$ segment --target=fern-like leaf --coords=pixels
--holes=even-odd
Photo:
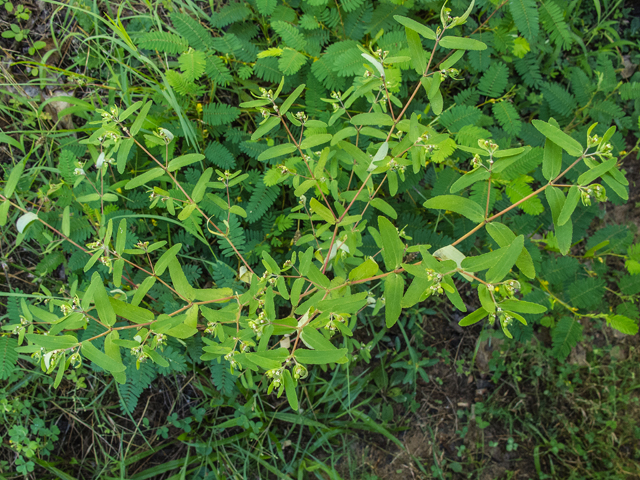
[[[307,42],[304,36],[300,33],[296,27],[284,21],[275,21],[270,24],[273,29],[282,39],[287,46],[296,50],[304,50],[306,46]]]
[[[451,132],[457,132],[466,125],[472,125],[476,124],[482,115],[481,111],[474,106],[461,105],[457,105],[441,115],[438,120],[440,124]]]
[[[620,106],[613,102],[608,100],[595,103],[589,110],[589,115],[596,121],[603,124],[608,125],[615,119],[619,119],[624,116],[624,112]]]
[[[585,72],[580,68],[574,68],[571,75],[571,88],[576,97],[577,100],[581,106],[586,105],[591,98],[591,96],[595,90],[595,86]]]
[[[135,360],[130,360],[125,372],[126,376],[126,382],[118,387],[120,395],[120,404],[122,412],[132,414],[136,407],[141,393],[154,381],[157,376],[156,369],[153,363],[147,362],[141,363],[139,369],[136,368]]]
[[[512,103],[505,101],[493,104],[492,110],[493,114],[507,134],[514,135],[514,136],[519,134],[522,127],[522,123],[516,110]]]
[[[557,83],[552,83],[546,82],[542,84],[542,90],[543,96],[550,106],[551,110],[563,116],[567,116],[573,113],[573,111],[578,107],[574,96],[561,85]]]
[[[212,361],[210,367],[212,382],[222,394],[228,397],[234,396],[237,391],[235,384],[237,377],[231,374],[228,362],[222,360],[219,364],[217,361]]]
[[[197,21],[186,14],[176,12],[169,14],[174,26],[181,36],[185,38],[191,47],[198,50],[203,50],[212,48],[212,37],[208,30]]]
[[[165,74],[168,82],[171,87],[182,96],[196,95],[201,92],[201,88],[197,85],[190,79],[186,75],[172,70],[168,70]]]
[[[580,265],[579,261],[576,258],[560,256],[555,258],[551,257],[544,262],[540,271],[542,277],[553,285],[562,286],[574,279]]]
[[[515,24],[518,30],[527,40],[531,42],[537,39],[539,31],[539,16],[535,0],[509,0],[509,7]]]
[[[209,144],[204,153],[208,160],[221,169],[226,170],[234,169],[236,166],[236,162],[235,158],[227,148],[219,142],[215,141]]]
[[[219,28],[227,27],[226,26],[243,20],[251,15],[251,10],[243,3],[237,2],[233,2],[226,5],[212,16],[212,26]]]
[[[196,80],[204,74],[206,65],[206,56],[204,52],[195,50],[183,53],[178,59],[180,68],[187,80],[192,81]]]
[[[187,370],[186,361],[186,355],[177,350],[174,350],[172,346],[168,346],[161,352],[159,352],[161,356],[165,358],[169,364],[169,367],[165,367],[158,365],[156,367],[158,371],[161,375],[168,375],[172,373],[183,373]]]
[[[542,81],[542,76],[540,70],[539,63],[533,54],[528,54],[521,59],[516,59],[514,63],[516,70],[524,82],[525,85],[531,87],[537,87]]]
[[[254,66],[254,71],[257,76],[263,80],[272,83],[276,83],[280,81],[282,74],[279,69],[278,60],[277,58],[269,57],[259,58],[256,62]]]
[[[226,257],[233,257],[237,254],[232,246],[233,244],[240,254],[244,254],[244,248],[246,241],[244,229],[240,223],[237,216],[234,215],[230,217],[228,238],[223,237],[219,237],[218,243],[221,250],[222,255]]]
[[[233,79],[228,69],[224,63],[219,57],[213,55],[207,56],[205,71],[206,76],[215,83],[220,86],[228,85]]]
[[[573,39],[569,27],[565,21],[563,11],[553,0],[542,0],[540,4],[541,19],[546,31],[548,32],[553,43],[560,46],[565,50],[569,49],[573,43]]]
[[[13,372],[17,363],[18,355],[15,349],[18,345],[16,339],[6,336],[2,336],[0,339],[0,380],[7,380]]]
[[[518,202],[533,193],[533,189],[527,184],[534,179],[523,175],[508,184],[506,188],[506,193],[512,203]],[[519,204],[518,207],[529,215],[540,215],[544,210],[541,200],[536,195]]]
[[[268,149],[270,147],[265,143],[263,142],[245,141],[241,142],[239,146],[241,151],[247,155],[252,158],[257,159],[261,153]]]
[[[620,89],[620,93],[622,100],[628,101],[629,100],[633,100],[640,99],[640,82],[630,82],[622,85]]]
[[[618,283],[619,290],[626,295],[637,295],[640,291],[640,275],[624,275]]]
[[[335,60],[333,69],[337,72],[339,76],[344,77],[358,75],[365,71],[364,63],[361,52],[358,48],[353,48],[339,55]]]
[[[396,15],[405,16],[408,11],[406,6],[399,4],[378,2],[378,5],[373,13],[372,19],[367,29],[367,33],[373,33],[374,35],[382,29],[386,31],[390,29],[390,27],[397,25],[397,23],[393,17]]]
[[[367,2],[362,8],[359,8],[346,15],[344,22],[344,29],[347,38],[360,41],[365,34],[367,27],[373,16],[373,6],[371,2]]]
[[[574,318],[568,317],[563,317],[558,323],[552,331],[552,344],[553,342],[552,354],[556,359],[561,360],[565,359],[570,353],[573,347],[575,347],[582,337],[582,326]]]
[[[75,168],[76,168],[75,163],[77,159],[73,152],[64,148],[60,154],[59,161],[59,169],[62,176],[65,181],[70,184],[74,183],[77,177],[74,172]]]
[[[156,50],[160,52],[171,54],[177,54],[186,51],[189,45],[187,40],[180,36],[167,32],[149,32],[140,37],[137,45],[141,48],[151,50]]]
[[[569,298],[572,306],[585,309],[590,309],[599,305],[602,301],[605,291],[606,284],[604,280],[598,278],[588,277],[589,278],[580,279],[574,282],[569,286],[568,291]]]
[[[456,105],[464,105],[475,106],[479,102],[480,94],[475,87],[470,87],[460,92],[454,96],[454,101]]]
[[[287,48],[283,52],[278,61],[279,68],[282,73],[286,75],[292,75],[298,72],[307,62],[307,58],[301,53],[293,49]]]
[[[228,33],[221,37],[217,37],[212,40],[212,45],[215,50],[223,55],[226,55],[232,53],[234,54],[239,51],[242,50],[243,46],[239,38],[235,34],[231,33]],[[254,57],[252,60],[256,59]]]
[[[217,103],[210,103],[204,108],[203,112],[204,116],[203,117],[206,124],[213,126],[217,126],[229,124],[236,120],[239,116],[241,112],[239,108],[230,105]]]
[[[267,187],[261,179],[256,185],[256,186],[245,209],[247,213],[247,223],[253,223],[259,220],[270,208],[278,197],[279,191],[278,187]]]
[[[478,90],[485,95],[494,98],[498,98],[504,91],[506,87],[508,79],[508,67],[503,62],[494,62],[482,77],[478,85]]]
[[[459,144],[471,147],[477,147],[478,144],[477,139],[488,139],[491,137],[491,133],[487,130],[483,128],[472,125],[466,125],[460,129],[456,135],[456,142]]]
[[[56,251],[52,253],[45,255],[40,261],[36,267],[35,274],[39,276],[44,276],[49,275],[66,259],[61,251]]]
[[[340,5],[345,12],[351,12],[356,10],[361,7],[361,6],[364,2],[364,0],[341,0]]]
[[[256,0],[257,9],[260,14],[264,16],[268,16],[271,15],[277,6],[278,2],[277,0]]]

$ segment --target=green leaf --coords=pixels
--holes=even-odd
[[[67,206],[64,209],[62,219],[62,224],[61,229],[63,234],[68,237],[70,234],[70,208],[71,207]]]
[[[4,189],[4,195],[7,199],[11,198],[24,170],[25,165],[25,161],[21,161],[13,167],[6,182]]]
[[[550,181],[557,177],[560,172],[562,165],[562,148],[548,138],[545,141],[542,172],[545,179]]]
[[[404,26],[409,28],[420,34],[422,36],[430,40],[436,40],[436,33],[431,29],[427,27],[416,21],[406,17],[398,15],[394,15],[393,17],[396,21]],[[424,71],[420,73],[424,73]]]
[[[479,51],[488,49],[485,43],[474,39],[450,36],[441,38],[439,45],[445,48],[451,49],[462,50],[475,50]]]
[[[124,364],[120,361],[115,360],[98,349],[92,344],[89,342],[83,342],[81,351],[84,356],[91,361],[104,370],[113,374],[115,373],[124,372],[126,368]]]
[[[125,170],[126,166],[127,157],[131,149],[134,144],[134,138],[128,138],[123,140],[122,140],[117,153],[117,170],[119,174],[123,174]]]
[[[301,339],[307,347],[318,351],[322,351],[335,350],[336,348],[328,339],[314,328],[309,326],[307,326],[302,329],[301,335]]]
[[[148,101],[142,108],[140,112],[136,118],[130,129],[130,135],[135,136],[140,130],[143,124],[152,105],[152,101]]]
[[[202,174],[199,178],[198,181],[191,194],[192,199],[195,203],[199,203],[203,198],[209,181],[213,173],[213,168],[209,166]]]
[[[533,120],[532,122],[535,128],[547,138],[567,152],[570,156],[578,157],[582,155],[583,149],[579,142],[574,139],[555,126],[540,120]]]
[[[365,125],[386,126],[390,126],[394,124],[393,119],[388,115],[381,113],[364,113],[356,115],[351,118],[351,123],[354,125]]]
[[[180,168],[187,166],[202,160],[206,157],[201,154],[192,153],[179,156],[170,161],[168,165],[168,171],[171,172],[175,171]]]
[[[147,323],[153,321],[154,315],[151,311],[134,305],[127,303],[109,296],[109,301],[116,315],[138,324]],[[153,278],[152,276],[147,278]]]
[[[66,361],[66,354],[63,352],[61,356],[57,359],[58,363],[58,368],[54,382],[54,383],[53,387],[57,389],[61,382],[63,378],[65,369]]]
[[[189,283],[179,261],[174,257],[169,263],[169,268],[171,280],[176,291],[181,295],[191,301],[195,299],[196,293],[193,287]]]
[[[606,317],[607,323],[608,325],[624,334],[631,335],[636,335],[639,330],[638,323],[634,320],[625,316],[621,315],[612,315]]]
[[[286,48],[283,52],[278,61],[278,65],[281,72],[286,75],[292,75],[298,72],[307,62],[307,57],[303,54],[293,49]]]
[[[483,168],[479,168],[467,173],[456,181],[450,188],[450,193],[456,193],[461,190],[479,181],[487,180],[490,176],[492,174],[487,170]]]
[[[285,143],[270,148],[261,153],[258,157],[258,161],[263,161],[267,160],[292,153],[298,149],[294,144]]]
[[[604,162],[585,172],[578,177],[577,183],[580,185],[587,185],[589,184],[616,166],[617,158],[612,158]]]
[[[511,244],[515,240],[516,236],[505,224],[494,222],[486,225],[487,232],[500,247],[505,247]],[[535,269],[532,258],[529,252],[526,248],[523,248],[521,253],[516,262],[516,265],[523,274],[532,279],[535,278]]]
[[[265,267],[270,274],[275,274],[279,275],[281,271],[277,263],[266,250],[262,252],[262,262]]]
[[[299,278],[295,280],[291,289],[290,298],[291,296],[291,302],[293,306],[297,306],[299,302],[300,295],[305,282],[304,278]]]
[[[48,351],[62,349],[66,349],[74,346],[79,343],[76,337],[71,335],[53,336],[47,336],[40,334],[27,333],[25,336],[29,342],[33,343],[40,347],[44,348]]]
[[[157,276],[161,276],[169,265],[169,264],[176,256],[182,245],[181,243],[178,243],[165,252],[163,254],[156,263],[154,268],[154,272]]]
[[[391,328],[397,321],[402,311],[402,301],[404,290],[404,279],[399,275],[395,273],[390,273],[385,279],[384,284],[385,306],[385,319],[387,328]]]
[[[570,188],[563,206],[559,215],[557,219],[557,224],[560,226],[565,225],[570,219],[577,205],[580,198],[580,189],[575,185]]]
[[[385,201],[380,198],[374,198],[371,202],[371,206],[375,208],[383,213],[388,216],[394,219],[397,219],[397,213],[394,208]]]
[[[483,308],[481,307],[469,314],[460,320],[459,323],[460,326],[469,326],[477,323],[486,317],[489,313]]]
[[[371,258],[367,258],[365,261],[350,271],[349,276],[349,280],[354,281],[361,280],[372,277],[378,272],[379,268],[378,264]]]
[[[501,281],[509,272],[513,266],[514,266],[524,247],[524,236],[520,235],[513,241],[509,247],[505,247],[506,251],[502,256],[488,271],[486,275],[487,281],[491,283],[495,283]]]
[[[444,69],[448,69],[452,67],[459,60],[464,56],[465,51],[463,50],[457,50],[450,56],[446,60],[442,62],[439,68]]]
[[[554,357],[559,360],[562,360],[570,354],[572,348],[576,346],[579,341],[582,337],[582,326],[574,318],[568,317],[563,317],[552,331],[552,339],[553,347],[551,352]]]
[[[484,211],[482,207],[472,200],[462,197],[451,195],[441,195],[427,200],[424,204],[425,208],[448,210],[462,215],[476,223],[481,223],[484,219]]]
[[[119,224],[117,231],[117,235],[116,239],[115,250],[118,255],[120,255],[123,253],[125,246],[127,234],[127,223],[126,219],[122,219]]]
[[[142,300],[150,289],[152,288],[156,281],[156,277],[150,276],[145,278],[138,288],[135,292],[134,296],[131,302],[131,304],[135,306],[139,305]]]
[[[290,406],[296,412],[299,408],[298,399],[294,382],[292,378],[291,374],[289,370],[285,369],[283,373],[283,377],[286,396]]]
[[[305,84],[301,84],[295,89],[283,103],[280,108],[279,112],[281,116],[285,115],[293,104],[297,99],[305,88]]]
[[[500,303],[500,307],[504,310],[528,314],[541,314],[547,312],[547,306],[537,304],[529,302],[519,300],[511,299],[507,299]]]
[[[165,171],[161,168],[157,167],[147,171],[144,173],[129,180],[125,186],[125,189],[128,190],[138,187],[147,183],[163,175]]]
[[[81,203],[84,203],[96,201],[100,200],[101,197],[99,193],[90,193],[92,194],[83,195],[77,198],[76,200]]]
[[[345,313],[350,314],[355,313],[366,305],[368,293],[366,292],[362,292],[357,294],[340,297],[333,299],[327,299],[319,301],[316,305],[317,309],[323,312],[327,311],[341,314]]]
[[[472,11],[475,4],[475,0],[472,0],[467,9],[463,15],[459,17],[455,17],[454,20],[449,28],[452,28],[456,26],[462,25],[467,22],[466,21]]]
[[[322,351],[297,349],[294,356],[301,364],[315,364],[342,363],[346,363],[346,358],[347,348],[343,349],[336,349],[329,351]]]
[[[258,127],[251,137],[251,141],[255,141],[261,138],[274,128],[280,124],[280,118],[276,116],[272,116],[264,123]]]
[[[559,217],[563,209],[565,203],[565,199],[564,195],[559,188],[553,187],[548,187],[545,191],[546,198],[550,206],[553,220],[555,227],[555,233],[560,251],[564,256],[568,253],[571,246],[573,233],[573,225],[569,218],[561,227],[558,223]]]
[[[404,245],[395,226],[385,217],[379,216],[378,219],[378,223],[382,245],[382,254],[386,269],[390,271],[396,269],[401,265],[404,253]]]
[[[335,219],[333,215],[329,209],[313,197],[310,202],[310,207],[312,212],[320,216],[320,217],[331,225],[335,225]]]
[[[413,29],[405,26],[405,32],[409,47],[409,51],[414,63],[416,72],[421,76],[425,73],[427,66],[426,59],[419,34]]]
[[[8,213],[11,205],[9,200],[7,199],[0,204],[0,227],[6,225],[8,218]]]
[[[476,256],[464,258],[461,264],[461,267],[468,272],[479,272],[491,268],[504,254],[506,250],[503,248]]]
[[[313,148],[328,142],[332,139],[332,134],[317,134],[306,138],[300,143],[300,149],[306,149]]]
[[[116,315],[110,302],[109,297],[104,286],[103,281],[98,272],[94,272],[91,281],[91,286],[94,292],[93,297],[100,320],[108,326],[113,326],[116,322]]]

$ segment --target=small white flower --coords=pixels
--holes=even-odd
[[[105,159],[105,155],[104,152],[101,152],[98,158],[97,158],[95,166],[96,166],[96,169],[100,169],[104,163]]]

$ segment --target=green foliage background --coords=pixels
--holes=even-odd
[[[270,147],[289,141],[287,131],[278,124],[259,140],[251,138],[262,120],[259,108],[239,106],[260,94],[260,87],[275,91],[283,76],[282,99],[304,82],[306,86],[291,108],[323,123],[305,129],[303,138],[337,133],[350,124],[331,94],[362,83],[367,64],[357,46],[390,52],[389,57],[414,57],[393,63],[387,71],[388,90],[402,106],[419,81],[418,62],[395,15],[406,16],[436,27],[443,2],[299,1],[258,0],[212,8],[204,4],[158,4],[150,11],[107,5],[103,12],[90,2],[73,2],[65,10],[83,30],[62,78],[77,85],[68,110],[76,127],[61,130],[41,103],[34,114],[27,111],[28,98],[17,96],[11,107],[12,122],[0,137],[16,161],[6,165],[5,179],[17,161],[29,162],[15,189],[22,208],[37,204],[40,218],[59,231],[65,230],[63,209],[69,208],[69,239],[82,246],[97,239],[93,223],[127,220],[126,250],[144,241],[183,245],[178,256],[187,281],[196,288],[247,290],[237,272],[242,265],[228,241],[209,234],[196,216],[174,220],[165,201],[152,203],[143,188],[125,189],[126,182],[151,168],[147,154],[137,145],[118,155],[105,180],[105,189],[117,195],[115,202],[79,201],[95,192],[86,182],[76,185],[79,164],[95,180],[96,146],[80,142],[95,133],[101,117],[94,109],[117,105],[123,110],[138,101],[153,101],[141,129],[145,147],[157,157],[202,153],[204,159],[177,172],[180,183],[190,195],[207,167],[244,172],[249,176],[229,190],[229,196],[247,215],[230,217],[229,238],[251,267],[262,275],[264,251],[279,265],[307,248],[312,225],[293,210],[300,204],[293,178],[282,169],[300,170],[300,163],[282,156],[259,160]],[[598,121],[593,133],[603,136],[611,124],[618,128],[610,141],[623,169],[637,159],[640,104],[640,74],[627,65],[640,63],[637,46],[640,26],[630,7],[618,3],[511,0],[500,3],[478,1],[464,26],[455,27],[454,33],[486,43],[487,50],[469,51],[455,65],[460,75],[441,84],[442,113],[435,116],[433,104],[422,89],[405,112],[450,137],[427,155],[427,167],[416,172],[409,166],[394,188],[385,182],[376,195],[384,204],[365,209],[365,202],[356,202],[351,213],[376,226],[381,213],[393,218],[408,246],[430,244],[434,250],[448,245],[476,226],[466,218],[423,208],[424,201],[445,194],[468,171],[471,154],[463,147],[477,148],[477,138],[492,139],[502,150],[528,144],[534,148],[503,171],[490,192],[479,182],[462,195],[484,208],[488,192],[490,209],[501,212],[547,182],[542,170],[545,137],[531,125],[531,119],[555,120],[566,133],[585,146],[588,126]],[[619,328],[637,332],[640,252],[634,242],[635,230],[611,222],[601,204],[578,205],[573,217],[573,247],[569,256],[560,256],[547,197],[540,194],[505,214],[503,220],[517,236],[522,234],[539,278],[535,282],[519,276],[524,300],[545,305],[552,314],[527,314],[527,325],[513,324],[515,342],[529,342],[537,330],[551,329],[551,356],[564,360],[582,337],[583,323],[617,315],[636,321]],[[108,267],[97,263],[85,270],[89,256],[51,233],[42,223],[33,222],[21,237],[11,228],[20,213],[12,209],[3,235],[37,257],[35,297],[12,290],[3,323],[5,332],[11,332],[24,314],[21,302],[39,304],[37,295],[67,294],[76,279],[78,290],[85,291],[95,273],[112,289]],[[142,391],[159,377],[206,369],[222,400],[237,409],[237,398],[252,399],[254,386],[240,382],[221,362],[201,360],[203,343],[199,336],[170,341],[161,354],[167,367],[147,362],[136,368],[135,358],[123,353],[126,381],[118,390],[122,414],[134,414]],[[365,333],[337,341],[348,350],[352,366],[368,361],[385,334],[383,317],[361,314]],[[17,369],[16,337],[0,336],[0,379],[19,382],[25,373]],[[172,291],[158,281],[150,290],[146,309],[168,314],[183,306]],[[459,248],[476,256],[499,246],[481,230],[462,241]],[[630,194],[627,183],[603,180],[611,205],[623,205]],[[37,74],[30,83],[41,87],[52,81],[47,68],[28,58],[23,65]],[[228,427],[243,426],[255,435],[262,430],[245,410]],[[228,215],[207,196],[200,204],[204,212],[222,221]],[[332,174],[341,190],[347,190],[351,171],[336,163]],[[364,232],[359,249],[368,257],[379,251],[374,235]],[[385,133],[370,127],[358,137],[364,151]],[[353,114],[366,111],[371,99],[363,95],[345,108]],[[99,324],[92,322],[77,335],[82,340],[102,334]],[[165,151],[164,141],[152,133],[164,128],[175,137]],[[581,163],[566,176],[573,183],[589,168]],[[452,15],[462,15],[469,2],[451,1]],[[170,197],[185,200],[184,193],[167,183]],[[130,271],[132,284],[140,285],[147,275]],[[475,296],[462,289],[465,302],[477,307]],[[444,61],[447,51],[439,48],[434,63]],[[123,329],[120,339],[132,340],[134,331]],[[574,160],[565,153],[562,158],[562,171]],[[434,41],[422,39],[423,48],[430,52]],[[623,257],[624,267],[607,260]],[[290,126],[295,139],[302,130]],[[165,250],[151,254],[155,262]],[[63,378],[75,381],[73,372]]]

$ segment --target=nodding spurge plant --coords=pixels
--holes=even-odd
[[[200,334],[204,343],[202,360],[219,360],[240,373],[244,386],[285,394],[293,410],[299,407],[296,386],[308,375],[308,366],[344,364],[355,355],[369,356],[368,351],[349,341],[363,309],[383,310],[387,329],[393,327],[403,310],[433,297],[444,296],[459,310],[468,314],[458,322],[465,327],[486,319],[510,337],[516,321],[526,325],[524,315],[545,313],[547,306],[518,299],[523,284],[536,278],[536,270],[524,234],[517,234],[503,221],[513,209],[544,208],[538,196],[546,197],[555,230],[546,237],[547,244],[566,256],[573,243],[572,215],[579,204],[606,200],[605,185],[625,198],[627,181],[618,168],[610,142],[615,126],[599,137],[590,128],[583,143],[563,132],[556,121],[533,120],[533,127],[545,138],[544,149],[503,148],[492,140],[475,135],[476,147],[459,144],[416,112],[405,114],[414,99],[422,99],[436,116],[445,115],[442,86],[459,78],[455,65],[467,51],[482,51],[488,47],[481,41],[449,33],[465,23],[473,6],[456,18],[443,6],[436,30],[401,15],[393,18],[405,28],[409,56],[374,47],[375,40],[361,53],[367,71],[346,90],[323,100],[335,109],[326,122],[314,119],[296,104],[306,85],[301,84],[283,99],[284,78],[275,91],[264,89],[237,107],[216,102],[199,109],[204,122],[217,127],[231,125],[243,111],[259,113],[263,118],[250,136],[253,143],[282,128],[288,141],[276,144],[272,138],[256,159],[265,166],[264,182],[255,189],[279,186],[296,199],[286,217],[276,220],[276,225],[299,225],[290,246],[274,236],[270,242],[286,253],[271,256],[268,247],[247,251],[240,219],[258,219],[272,203],[241,202],[240,192],[252,179],[248,172],[209,166],[210,158],[198,152],[185,135],[157,125],[148,117],[154,101],[144,99],[122,109],[115,106],[98,110],[97,129],[80,143],[87,145],[95,160],[91,166],[65,159],[62,182],[38,193],[45,198],[64,186],[74,189],[66,206],[49,205],[47,212],[29,206],[14,194],[26,162],[14,166],[1,196],[0,223],[5,223],[12,208],[22,212],[17,221],[18,245],[30,229],[44,227],[51,241],[84,251],[84,272],[92,272],[89,280],[77,279],[54,296],[50,291],[40,307],[20,299],[21,319],[3,328],[19,338],[17,352],[33,354],[47,373],[56,371],[55,386],[61,382],[66,369],[88,359],[122,383],[126,382],[124,355],[131,355],[138,367],[146,361],[169,367],[163,349],[171,337],[184,343]],[[151,209],[167,210],[163,217],[209,247],[216,241],[224,256],[237,258],[236,276],[227,287],[194,288],[179,259],[184,244],[171,241],[138,241],[129,214],[119,218],[114,203],[142,190],[147,193]],[[455,148],[469,156],[467,172],[431,198],[424,198],[425,214],[436,213],[438,222],[456,222],[467,230],[441,249],[413,242],[393,207],[378,194],[384,186],[392,196],[431,164],[450,165],[446,160]],[[192,84],[208,67],[203,54],[165,33],[162,40],[177,51],[185,50],[178,60],[183,73],[167,74],[169,85],[189,76]],[[545,181],[538,189],[515,188],[507,171],[541,153],[541,174]],[[405,104],[398,99],[399,65],[410,65],[420,77]],[[93,240],[83,245],[71,238],[77,214],[89,219]],[[482,255],[472,251],[474,235],[484,229],[496,247]],[[636,323],[622,315],[611,315],[608,323],[631,334]],[[461,294],[475,288],[480,306],[471,312]],[[495,196],[506,189],[511,203],[496,211]],[[147,164],[131,163],[131,151],[145,152]],[[565,176],[580,164],[583,171],[572,184]],[[285,49],[270,49],[260,58],[291,54]],[[365,255],[364,236],[374,239],[373,254]],[[481,202],[466,195],[469,189],[482,194]],[[71,201],[77,202],[83,210],[72,215]],[[163,301],[164,311],[145,306]],[[266,376],[266,382],[256,382],[255,374]],[[261,262],[250,262],[250,255],[259,255]],[[512,107],[505,97],[496,104]],[[226,155],[217,146],[213,157]],[[80,335],[93,324],[92,335]],[[336,346],[335,337],[343,338],[341,349]],[[135,175],[125,177],[128,166]],[[368,106],[357,112],[354,105]]]

